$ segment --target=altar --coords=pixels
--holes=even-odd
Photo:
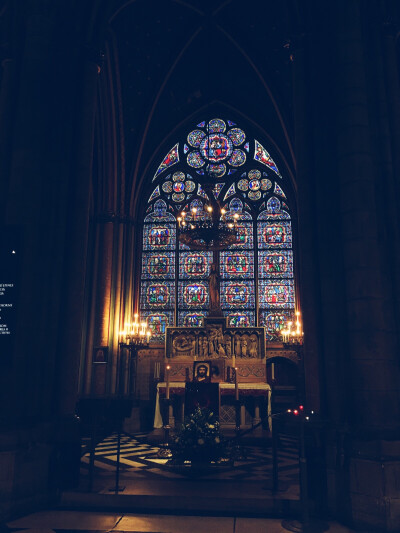
[[[271,386],[267,383],[238,383],[239,398],[242,400],[241,411],[241,427],[249,427],[257,425],[263,418],[268,417],[268,426],[271,431]],[[169,383],[169,392],[172,403],[169,413],[169,424],[173,427],[179,422],[183,421],[185,410],[185,395],[186,383],[177,381]],[[222,382],[218,386],[219,392],[218,396],[221,427],[233,427],[235,422],[233,415],[231,423],[227,414],[223,417],[224,408],[232,406],[231,400],[235,397],[235,384]],[[160,407],[160,397],[165,397],[167,385],[167,382],[159,382],[157,386],[154,421],[154,428],[161,428],[163,424]],[[254,408],[252,413],[246,413],[246,398],[254,400]],[[175,409],[174,411],[173,404],[175,404]]]

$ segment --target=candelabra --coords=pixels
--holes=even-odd
[[[300,318],[300,312],[296,310],[296,318],[295,322],[291,321],[287,321],[287,327],[279,332],[282,336],[283,344],[296,345],[303,345],[303,336],[304,332],[302,330],[302,326]]]
[[[139,321],[139,314],[134,314],[134,322],[130,323],[125,323],[125,329],[120,332],[119,345],[120,349],[119,368],[119,391],[122,395],[127,394],[134,395],[136,391],[136,381],[137,353],[138,349],[148,346],[151,335],[151,331],[147,329],[147,323]]]

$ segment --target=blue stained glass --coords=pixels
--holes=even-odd
[[[278,222],[262,223],[258,223],[258,240],[259,248],[291,248],[292,244],[292,238],[291,223],[284,221],[276,221]]]
[[[224,197],[224,201],[225,200],[231,196],[235,194],[236,190],[235,189],[235,184],[233,183],[229,188]]]
[[[272,340],[278,340],[282,341],[282,337],[279,332],[286,327],[286,322],[292,320],[294,315],[288,310],[283,311],[267,310],[260,310],[260,325],[266,327],[266,339],[271,341]]]
[[[175,304],[175,283],[171,281],[163,281],[143,281],[141,284],[141,308],[148,309],[153,309],[169,307],[173,307]]]
[[[267,151],[256,139],[255,142],[255,146],[254,159],[265,165],[272,170],[280,177],[282,177],[281,176],[277,167],[275,163],[268,152]]]
[[[294,309],[294,286],[293,279],[273,280],[269,279],[265,280],[263,279],[259,281],[259,301],[261,307]]]
[[[211,120],[210,120],[208,124],[208,131],[212,133],[219,132],[217,133],[222,133],[226,130],[226,126],[225,122],[221,119],[216,118]]]
[[[175,249],[176,229],[175,225],[160,222],[160,224],[145,224],[143,231],[143,249],[146,250],[158,251],[171,249]]]
[[[141,316],[145,319],[147,323],[147,327],[153,333],[150,339],[150,343],[159,343],[164,342],[166,330],[167,326],[174,326],[174,315],[172,311],[167,311],[163,310],[159,312],[151,311],[145,309],[141,309]]]
[[[153,178],[153,180],[166,169],[179,162],[179,154],[178,149],[179,143],[177,143],[167,154],[158,168]]]
[[[146,210],[146,214],[150,213],[152,210],[152,206],[149,206]]]
[[[208,135],[204,137],[200,144],[200,152],[203,158],[208,160],[214,163],[219,163],[231,156],[233,152],[233,144],[230,138],[222,133],[214,133]]]
[[[285,202],[282,202],[282,208],[286,209],[288,212],[289,208]]]
[[[198,186],[198,190],[197,194],[202,197],[208,200],[208,196],[207,195],[202,188],[200,184]]]
[[[261,213],[258,218],[260,220],[279,220],[290,219],[290,215],[285,211],[281,209],[281,203],[279,199],[275,197],[271,197],[266,204],[266,210]]]
[[[230,247],[229,250],[244,249],[248,249],[253,247],[253,225],[250,223],[241,223],[239,222],[237,226],[238,236],[238,242]]]
[[[205,135],[205,132],[201,130],[195,130],[190,133],[189,134],[187,139],[189,144],[193,147],[198,148],[202,139]]]
[[[234,126],[237,124],[229,120],[227,120],[228,125],[230,126]]]
[[[206,281],[192,282],[194,281],[189,282],[185,281],[180,283],[178,287],[178,303],[180,308],[204,309],[208,308],[209,301],[208,288],[208,282]]]
[[[245,142],[244,148],[248,153],[249,151],[249,142],[247,142],[246,144]]]
[[[209,277],[210,265],[212,262],[212,252],[181,252],[179,258],[179,274],[180,278],[205,278]]]
[[[226,251],[220,253],[220,259],[221,273],[224,278],[253,278],[254,274],[254,263],[253,252],[243,251]]]
[[[195,151],[188,153],[187,159],[187,163],[192,167],[195,168],[199,168],[204,165],[204,161],[201,156],[199,152]]]
[[[162,200],[157,200],[154,204],[152,213],[145,217],[145,223],[154,222],[162,222],[166,221],[175,222],[175,218],[169,213],[167,213],[167,204]]]
[[[244,142],[245,138],[245,133],[239,128],[234,128],[229,131],[228,131],[227,135],[231,138],[232,141],[235,146],[238,146]]]
[[[237,308],[246,307],[250,308],[254,307],[254,281],[245,281],[239,280],[237,281],[221,281],[221,304],[223,308]]]
[[[151,278],[174,278],[175,274],[175,254],[172,252],[165,252],[163,253],[143,253],[142,260],[142,279]]]
[[[265,209],[266,205],[264,201],[260,206],[259,209],[260,210],[261,210]]]
[[[293,277],[293,254],[291,250],[280,250],[278,251],[260,251],[258,255],[259,259],[259,274],[260,278],[265,277],[277,278],[278,277]]]
[[[154,190],[150,197],[148,201],[149,203],[159,196],[160,196],[160,189],[158,185]]]
[[[204,327],[204,312],[182,311],[178,313],[178,326],[189,327]]]
[[[243,311],[231,313],[232,312],[225,312],[224,314],[227,318],[228,327],[255,327],[255,313],[252,311],[243,310]]]
[[[225,185],[225,183],[216,183],[213,189],[213,194],[216,199],[217,199],[221,191]]]
[[[204,121],[200,123],[196,126],[201,128],[205,127],[206,123],[205,121]]]
[[[231,175],[235,173],[236,171],[237,173],[237,169],[231,169],[228,171],[228,175]]]
[[[274,193],[279,195],[284,198],[286,198],[286,196],[281,187],[276,183],[275,182]]]
[[[200,169],[202,170],[196,170],[196,173],[200,175],[204,175],[205,174],[204,170]]]
[[[240,166],[244,164],[246,160],[246,156],[244,152],[239,149],[237,149],[232,152],[232,155],[228,161],[229,164],[235,167],[236,167]]]
[[[185,144],[184,145],[184,154],[187,154],[188,150],[189,152],[189,147]]]

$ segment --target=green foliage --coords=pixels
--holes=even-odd
[[[182,462],[186,461],[197,462],[207,462],[216,461],[225,455],[226,449],[226,443],[224,438],[220,432],[220,424],[213,412],[207,409],[198,407],[190,416],[185,418],[184,422],[173,439],[173,447],[172,447],[174,462]]]

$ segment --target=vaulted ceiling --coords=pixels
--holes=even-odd
[[[268,139],[273,152],[293,170],[294,166],[292,150],[292,65],[287,44],[290,37],[289,16],[290,7],[286,1],[196,0],[146,0],[116,1],[109,6],[109,41],[113,43],[113,60],[117,66],[120,78],[126,169],[126,175],[135,181],[143,179],[153,161],[160,159],[176,140],[180,128],[189,120],[188,129],[196,122],[220,111],[245,127],[252,126]]]

